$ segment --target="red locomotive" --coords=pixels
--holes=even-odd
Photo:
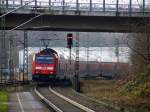
[[[48,48],[47,48],[43,50],[38,53],[37,53],[33,56],[32,67],[32,80],[37,81],[47,81],[54,80],[56,78],[58,66],[58,61],[59,61],[57,52],[55,50]]]

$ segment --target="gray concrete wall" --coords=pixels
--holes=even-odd
[[[78,15],[74,16],[62,15],[55,15],[45,14],[35,19],[27,24],[26,24],[19,28],[25,28],[29,30],[44,30],[50,31],[54,30],[61,31],[80,31],[99,32],[135,32],[139,31],[143,31],[144,28],[143,23],[144,22],[143,19],[147,20],[148,23],[150,18],[150,17],[123,17],[105,16],[82,16]],[[6,27],[7,29],[11,29],[18,25],[19,25],[29,20],[34,17],[35,17],[35,14],[10,14],[6,16]],[[137,25],[136,31],[131,28],[137,24],[138,23],[142,23]]]

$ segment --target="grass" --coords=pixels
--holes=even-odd
[[[140,73],[136,74],[134,78],[126,83],[125,85],[120,88],[120,96],[124,97],[123,98],[123,101],[128,104],[135,107],[145,109],[145,108],[149,110],[150,110],[150,65],[146,67],[142,73]]]
[[[9,97],[8,99],[8,93],[3,91],[0,91],[0,112],[8,112],[8,101]]]
[[[120,86],[122,87],[118,87],[118,81],[108,80],[83,80],[83,87],[82,85],[81,89],[84,94],[97,100],[99,100],[107,103],[110,104],[116,105],[120,107],[127,108],[130,110],[134,109],[135,110],[139,110],[136,112],[140,112],[142,109],[142,112],[144,112],[143,109],[149,109],[150,107],[150,83],[140,85],[137,87],[132,91],[125,93],[121,93],[120,95],[120,89],[125,86],[123,85]],[[130,85],[129,87],[131,87]]]
[[[93,97],[98,100],[105,101],[109,101],[107,102],[111,101],[115,101],[117,97],[117,93],[115,87],[114,89],[115,81],[109,80],[84,80],[83,83],[82,89],[81,87],[82,92],[91,97]]]
[[[143,109],[145,108],[149,110],[150,110],[150,83],[146,83],[144,84],[140,84],[137,86],[135,86],[133,90],[127,91],[123,93],[121,93],[122,95],[121,94],[122,100],[123,102],[131,106],[139,108],[139,107]]]

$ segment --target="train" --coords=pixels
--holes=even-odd
[[[69,61],[70,60],[65,59],[64,56],[59,54],[54,50],[50,48],[46,48],[37,53],[33,55],[32,64],[32,80],[35,81],[48,81],[65,80],[67,77],[67,80],[72,78],[74,76],[75,70],[75,60],[71,60],[71,64]],[[129,65],[128,63],[118,62],[120,63],[112,62],[105,62],[89,61],[88,63],[85,61],[79,61],[79,74],[81,78],[84,77],[104,77],[108,79],[120,79],[124,77],[128,74],[128,69]]]
[[[56,51],[50,48],[45,48],[47,49],[44,49],[37,53],[33,56],[32,65],[32,80],[35,81],[50,81],[50,80],[52,81],[56,79],[58,66],[59,61],[58,54]]]
[[[103,62],[93,61],[89,61],[87,64],[87,61],[79,61],[79,77],[82,78],[98,78],[100,77],[106,79],[122,79],[126,77],[129,73],[129,63],[121,62]],[[70,67],[70,65],[68,61],[67,60],[65,61],[60,61],[59,65],[59,69],[58,71],[60,76],[63,76],[63,74],[67,74],[68,77],[73,77],[72,76],[71,74],[71,76],[67,73],[71,70],[71,73],[75,73],[75,61],[72,61],[71,64],[71,69],[68,67]],[[61,58],[60,60],[62,60]]]

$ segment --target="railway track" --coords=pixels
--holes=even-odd
[[[122,112],[120,107],[116,106],[112,104],[101,101],[96,100],[86,96],[87,95],[81,94],[83,93],[79,93],[75,92],[72,88],[65,87],[67,88],[57,87],[56,87],[52,89],[56,91],[56,92],[60,93],[65,96],[75,101],[81,103],[79,104],[87,105],[85,106],[97,112]]]
[[[8,85],[16,84],[16,85],[20,84],[24,85],[22,84],[28,84],[28,85],[32,83],[32,81],[15,81],[11,80],[13,81],[8,81],[1,83],[0,82],[0,86],[6,85],[10,86]]]
[[[37,87],[39,88],[35,88],[34,90],[37,95],[52,109],[53,109],[54,112],[96,112],[92,110],[74,101],[73,101],[70,99],[64,96],[59,93],[58,93],[52,89],[47,87],[48,88],[44,87]]]

